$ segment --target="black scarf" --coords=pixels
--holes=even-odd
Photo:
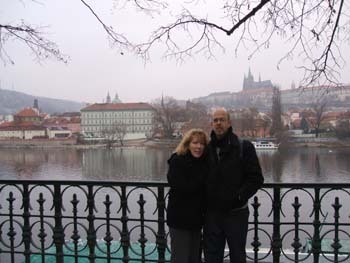
[[[230,134],[232,134],[232,127],[229,127],[229,128],[226,132],[222,138],[220,138],[219,140],[213,130],[211,133],[211,143],[215,148],[219,148],[221,149],[227,147],[231,142],[230,138]]]

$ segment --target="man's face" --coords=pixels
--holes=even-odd
[[[212,128],[214,132],[218,138],[222,138],[231,125],[229,119],[228,121],[228,116],[226,111],[222,110],[218,110],[216,111],[215,111],[212,117],[212,123],[211,121]]]

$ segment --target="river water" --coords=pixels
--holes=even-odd
[[[137,148],[93,149],[56,148],[6,149],[0,149],[0,179],[44,179],[57,180],[104,180],[127,181],[166,181],[167,161],[173,149],[168,148],[160,149],[135,147]],[[266,151],[258,150],[258,155],[266,182],[303,183],[350,183],[350,149],[346,148],[293,148],[288,150]]]
[[[94,149],[50,148],[40,149],[36,148],[26,149],[0,149],[0,179],[71,180],[81,180],[147,181],[166,181],[167,161],[173,149],[167,148],[161,149],[137,148]],[[350,148],[338,148],[334,149],[324,148],[293,148],[288,150],[266,151],[258,150],[258,155],[266,182],[301,183],[350,183]],[[303,192],[295,191],[284,197],[282,221],[288,222],[292,220],[294,211],[291,205],[296,195],[303,199],[303,205],[300,210],[300,221],[311,222],[313,214],[309,214],[313,206],[311,198]],[[259,220],[266,222],[273,220],[271,213],[271,199],[262,191],[258,201],[262,203],[259,213]],[[322,201],[326,217],[322,217],[322,221],[333,222],[333,210],[331,205],[334,199],[334,193]],[[289,230],[290,226],[286,225],[281,228],[283,248],[289,249],[294,237]],[[264,227],[267,232],[259,231],[259,238],[263,248],[269,247],[272,237],[265,233],[272,233],[272,223]],[[139,213],[136,196],[131,196],[128,201],[131,212],[130,217],[137,217]],[[153,217],[154,205],[156,201],[151,199],[152,195],[147,195],[145,200],[149,200],[145,215]],[[103,197],[95,196],[96,206],[103,212]],[[66,192],[62,199],[68,209],[72,197]],[[11,189],[3,191],[1,200],[4,206],[7,202],[8,193]],[[348,222],[349,214],[347,209],[342,209],[341,218]],[[9,262],[9,254],[0,254],[0,262]],[[37,202],[32,201],[31,214],[37,213]],[[350,197],[346,194],[340,199],[343,204],[349,203]],[[21,227],[16,225],[17,239],[21,240]],[[306,232],[301,232],[301,240],[304,245],[307,236]],[[24,262],[23,256],[19,254],[16,257],[16,262]],[[309,233],[313,233],[312,226],[303,226]],[[253,230],[248,235],[249,245],[253,239]],[[2,228],[3,235],[9,231],[6,224]],[[137,240],[139,232],[131,234],[133,240]],[[45,199],[52,200],[52,196],[46,192]],[[100,230],[97,234],[98,238],[102,238],[104,234]],[[155,237],[149,235],[150,242],[155,242]],[[48,228],[48,237],[51,238],[52,229]],[[77,198],[84,204],[84,200],[83,195]],[[50,213],[51,201],[45,213]],[[33,235],[34,241],[38,242],[37,234]],[[86,233],[82,230],[82,238],[86,238]],[[119,239],[118,233],[114,233],[114,238]],[[20,200],[20,192],[14,195]],[[323,232],[330,230],[325,225]],[[44,188],[34,189],[45,192]],[[118,204],[118,200],[114,200],[114,205]],[[6,205],[1,209],[6,212]],[[35,200],[38,195],[32,194]],[[53,224],[50,218],[45,218]],[[86,210],[82,214],[86,217]],[[112,195],[117,199],[117,195]],[[68,238],[70,233],[66,233]],[[253,214],[251,213],[251,222]]]

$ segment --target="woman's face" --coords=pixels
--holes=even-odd
[[[189,150],[193,157],[198,158],[200,158],[203,154],[205,146],[203,140],[202,140],[197,136],[193,136],[192,140],[190,142],[189,146]]]

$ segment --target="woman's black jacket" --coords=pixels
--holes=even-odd
[[[169,227],[188,230],[200,230],[203,224],[203,220],[204,210],[206,206],[205,201],[205,184],[208,171],[208,167],[206,157],[202,156],[201,158],[195,158],[189,153],[183,155],[179,155],[175,153],[170,158],[168,161],[169,167],[167,177],[170,188],[167,211],[167,223]]]

